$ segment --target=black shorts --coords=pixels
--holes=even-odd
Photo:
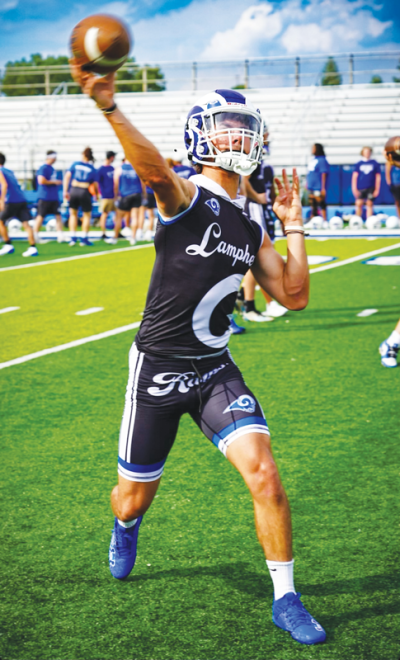
[[[27,202],[23,202],[13,203],[6,203],[4,209],[0,215],[0,219],[4,222],[9,219],[13,218],[17,218],[22,222],[26,222],[30,220],[31,216],[28,207]]]
[[[258,204],[258,203],[249,201],[248,206],[248,210],[250,218],[259,224],[264,230],[268,235],[273,243],[275,239],[275,222],[274,217],[271,206]]]
[[[176,436],[181,416],[188,412],[206,437],[225,455],[228,447],[233,441],[249,432],[257,432],[269,435],[269,430],[260,405],[244,382],[241,374],[227,350],[221,356],[193,360],[176,358],[158,357],[140,352],[134,342],[129,355],[129,378],[126,391],[125,406],[120,430],[119,445],[118,471],[121,476],[131,481],[151,482],[161,477],[163,468]]]
[[[359,192],[359,199],[366,200],[373,200],[374,198],[374,194],[373,196],[374,191],[374,187],[371,187],[357,191]]]
[[[118,203],[118,208],[123,211],[129,211],[133,208],[139,208],[142,204],[142,196],[139,192],[138,194],[129,195],[121,198]]]
[[[392,184],[390,187],[390,190],[396,202],[400,203],[400,185],[396,185]]]
[[[85,214],[92,211],[92,197],[88,189],[76,187],[72,187],[70,191],[70,197],[69,206],[71,209],[78,210],[80,207]]]
[[[60,215],[60,205],[59,201],[50,200],[46,200],[40,199],[37,205],[37,215],[38,215],[44,218],[49,215]]]
[[[147,197],[147,205],[146,203],[147,208],[152,209],[156,208],[157,206],[156,202],[155,197],[153,194],[149,194],[148,192]]]

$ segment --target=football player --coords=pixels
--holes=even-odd
[[[111,238],[107,238],[106,233],[106,223],[109,213],[115,212],[114,191],[114,183],[113,179],[114,175],[114,168],[112,164],[115,160],[116,154],[114,151],[110,150],[106,152],[106,157],[102,165],[97,171],[98,184],[101,197],[100,207],[101,213],[99,222],[102,233],[101,238],[106,242],[112,244],[116,243],[118,239]]]
[[[36,257],[38,253],[35,243],[32,229],[29,223],[31,217],[25,197],[17,180],[13,172],[5,167],[6,158],[4,154],[0,153],[0,235],[4,242],[3,246],[0,250],[0,256],[2,256],[14,253],[15,249],[9,237],[5,222],[10,219],[15,218],[19,219],[22,223],[24,228],[27,233],[30,247],[21,255],[25,257]]]
[[[97,173],[93,165],[94,159],[92,149],[88,147],[83,151],[81,160],[73,163],[69,170],[65,173],[64,180],[64,198],[65,202],[69,201],[69,220],[70,240],[69,245],[72,247],[77,244],[76,232],[78,224],[78,212],[80,207],[82,211],[82,230],[83,236],[80,240],[81,246],[94,246],[87,236],[90,228],[92,205],[92,196],[89,189],[92,183],[97,197],[98,193]]]
[[[294,588],[290,509],[272,452],[268,427],[259,402],[246,385],[227,349],[230,334],[228,314],[232,313],[238,288],[245,273],[251,268],[262,287],[288,309],[302,310],[308,303],[309,278],[298,179],[294,171],[292,187],[284,171],[274,209],[284,226],[288,241],[287,264],[274,249],[268,236],[259,225],[245,215],[237,198],[239,176],[251,174],[261,160],[264,128],[261,114],[236,90],[218,90],[201,99],[188,113],[184,136],[189,158],[202,168],[202,172],[186,180],[170,169],[155,146],[136,129],[117,107],[114,98],[114,74],[99,78],[72,65],[73,75],[84,91],[93,98],[112,126],[127,156],[144,183],[154,191],[160,216],[155,239],[156,257],[142,323],[130,353],[130,371],[119,443],[119,481],[110,495],[115,519],[109,554],[111,575],[119,579],[125,578],[134,567],[139,527],[156,493],[168,454],[173,444],[182,414],[189,413],[202,431],[240,473],[249,489],[254,503],[257,534],[266,556],[274,586],[273,622],[301,643],[312,644],[325,641],[325,631],[306,610]]]
[[[145,209],[142,202],[145,189],[141,181],[137,172],[127,160],[123,158],[121,166],[115,170],[114,177],[114,193],[118,199],[114,231],[117,238],[123,221],[121,220],[125,218],[125,226],[131,228],[132,234],[130,241],[131,245],[135,245],[137,240],[143,240],[143,227],[145,215]]]
[[[361,151],[362,159],[356,163],[352,176],[352,180],[351,184],[353,194],[355,198],[356,214],[361,217],[364,205],[366,205],[367,218],[373,215],[373,200],[379,195],[381,180],[381,175],[379,163],[375,160],[371,158],[372,154],[372,147],[364,146]]]
[[[62,181],[57,178],[57,173],[53,166],[57,158],[57,153],[52,150],[47,150],[45,162],[39,169],[36,174],[38,183],[37,206],[37,215],[35,219],[34,232],[37,241],[39,237],[39,233],[44,218],[48,215],[53,215],[55,216],[58,235],[57,239],[59,243],[63,242],[63,225],[60,211],[59,186],[62,186]]]

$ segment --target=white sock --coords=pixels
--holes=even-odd
[[[136,524],[137,520],[138,519],[135,519],[131,521],[124,522],[118,519],[117,518],[119,525],[120,525],[125,528],[131,528]]]
[[[386,341],[391,347],[400,345],[400,333],[399,333],[395,330],[394,330]]]
[[[294,560],[287,562],[282,562],[266,560],[266,563],[270,572],[274,587],[274,599],[277,600],[283,597],[287,593],[296,593],[294,586],[293,575]]]

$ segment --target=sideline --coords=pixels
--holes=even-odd
[[[136,322],[131,324],[81,339],[23,356],[6,362],[0,363],[0,370],[9,367],[27,362],[31,360],[78,346],[122,333],[139,327],[141,322]],[[366,253],[338,262],[330,264],[310,270],[310,274],[323,271],[342,266],[392,250],[400,248],[400,243]],[[80,258],[88,256],[97,256],[100,254],[110,254],[111,252],[99,253],[95,255],[81,255],[73,258]],[[124,249],[138,249],[135,247]]]
[[[41,261],[13,266],[0,268],[0,273],[15,270],[47,265],[57,263],[61,263],[80,259],[91,258],[106,255],[141,249],[145,248],[154,247],[154,242],[141,245],[122,248],[112,249],[106,251],[77,255],[74,256],[56,259],[50,259],[47,261]]]

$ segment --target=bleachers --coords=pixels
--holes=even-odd
[[[349,86],[258,89],[247,90],[246,94],[266,118],[270,132],[271,160],[277,170],[284,166],[297,166],[303,173],[310,156],[311,143],[319,142],[324,145],[328,159],[333,164],[352,164],[358,160],[361,147],[367,144],[373,147],[376,160],[383,162],[382,148],[388,136],[400,133],[400,86],[395,84]],[[113,149],[121,155],[121,148],[107,121],[98,111],[91,100],[81,95],[39,97],[0,97],[0,150],[7,155],[7,164],[22,176],[24,172],[30,173],[42,163],[45,151],[51,147],[59,153],[57,165],[59,169],[67,169],[87,145],[92,147],[98,164],[102,161],[106,150]],[[183,151],[183,125],[188,111],[203,92],[160,92],[156,93],[126,93],[117,95],[117,103],[138,129],[156,144],[164,156],[172,155],[174,150]]]

